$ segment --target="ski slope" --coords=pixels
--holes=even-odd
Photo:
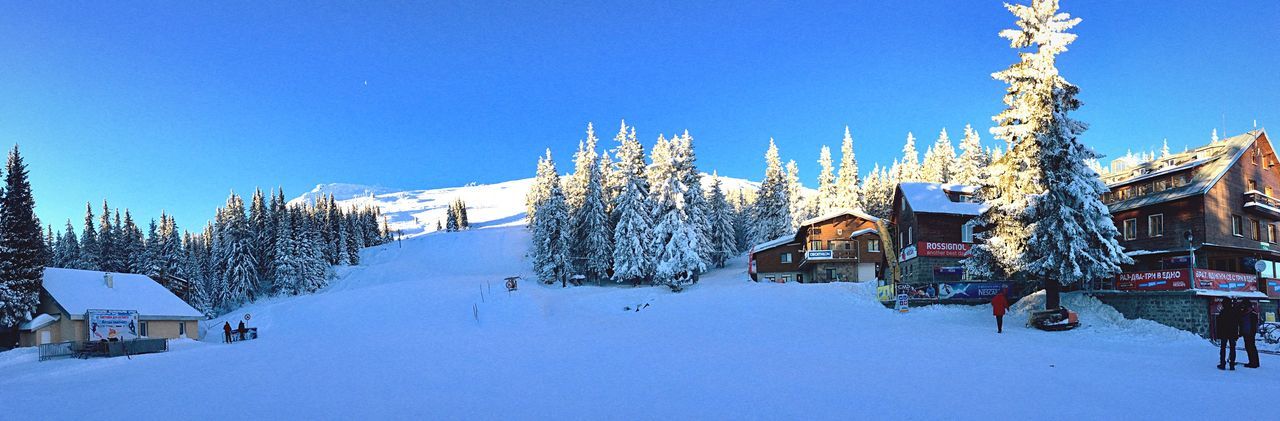
[[[34,348],[0,353],[0,389],[7,396],[3,419],[638,419],[1104,419],[1269,418],[1257,399],[1280,384],[1280,358],[1265,356],[1261,370],[1217,371],[1216,350],[1196,336],[1143,320],[1123,320],[1108,307],[1085,297],[1066,296],[1067,305],[1085,310],[1082,329],[1053,333],[1027,329],[1016,322],[1034,302],[1021,303],[1009,318],[1005,334],[996,334],[988,307],[936,306],[899,314],[877,304],[870,284],[772,284],[748,282],[743,257],[704,276],[700,283],[677,295],[658,287],[591,286],[563,288],[526,281],[512,294],[501,287],[504,276],[531,276],[524,255],[529,235],[515,216],[523,211],[523,196],[500,202],[525,181],[455,189],[470,203],[493,205],[494,211],[474,211],[478,229],[454,233],[429,233],[363,251],[362,267],[340,268],[336,281],[315,295],[264,300],[204,325],[216,327],[250,314],[262,338],[226,346],[216,332],[204,341],[175,341],[168,353],[114,359],[37,361]],[[400,199],[375,194],[379,201],[428,203],[449,196],[441,191],[433,198],[425,192]]]

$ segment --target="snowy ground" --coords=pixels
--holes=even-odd
[[[116,359],[37,361],[34,348],[0,353],[0,389],[7,404],[0,419],[225,419],[984,419],[1164,419],[1213,418],[1267,419],[1273,416],[1275,391],[1280,382],[1280,358],[1265,356],[1261,370],[1217,371],[1216,350],[1198,337],[1146,321],[1123,320],[1108,307],[1082,297],[1068,297],[1068,305],[1084,311],[1084,328],[1051,334],[1022,327],[1013,315],[1004,334],[996,335],[989,307],[939,306],[898,314],[875,303],[871,284],[767,284],[747,282],[742,258],[679,295],[661,288],[597,287],[559,288],[524,282],[518,292],[507,294],[500,279],[528,272],[523,256],[529,236],[514,215],[522,211],[523,194],[496,213],[477,212],[480,229],[457,233],[434,233],[364,251],[363,266],[341,269],[334,285],[318,294],[259,302],[226,317],[235,320],[249,312],[263,339],[231,345],[220,344],[216,333],[203,342],[176,341],[168,353]]]

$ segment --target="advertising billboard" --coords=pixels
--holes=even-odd
[[[86,315],[86,320],[88,327],[88,340],[92,341],[111,340],[131,340],[140,338],[137,311],[129,310],[87,310]]]
[[[1145,291],[1184,290],[1190,287],[1189,269],[1168,269],[1164,270],[1120,273],[1116,279],[1116,290]]]
[[[935,242],[919,242],[917,246],[916,251],[918,256],[937,257],[945,257],[962,258],[966,256],[967,251],[971,248],[971,244],[959,243]]]
[[[1007,282],[956,282],[954,283],[940,283],[938,287],[938,298],[944,300],[989,300],[998,294],[1003,291],[1007,296],[1011,284]]]

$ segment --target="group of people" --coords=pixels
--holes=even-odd
[[[233,343],[233,332],[237,333],[239,340],[243,340],[248,329],[246,327],[243,321],[240,321],[237,329],[233,329],[228,322],[224,322],[224,343]]]
[[[1246,300],[1236,300],[1228,298],[1223,301],[1222,309],[1215,319],[1215,335],[1220,344],[1220,363],[1216,366],[1221,370],[1235,370],[1236,363],[1236,347],[1238,339],[1243,338],[1245,348],[1249,361],[1244,367],[1251,368],[1259,368],[1259,358],[1256,346],[1256,336],[1260,327],[1260,318],[1256,307]]]

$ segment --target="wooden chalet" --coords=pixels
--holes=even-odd
[[[975,198],[977,187],[952,184],[909,182],[899,184],[895,190],[890,219],[895,242],[898,248],[899,269],[901,273],[901,284],[926,284],[961,281],[964,277],[964,268],[961,261],[974,242],[974,219],[980,212],[982,204]]]
[[[751,251],[749,272],[753,279],[777,282],[803,282],[869,281],[883,277],[884,261],[878,228],[879,219],[854,209],[840,209],[803,222],[796,233],[754,246]]]

